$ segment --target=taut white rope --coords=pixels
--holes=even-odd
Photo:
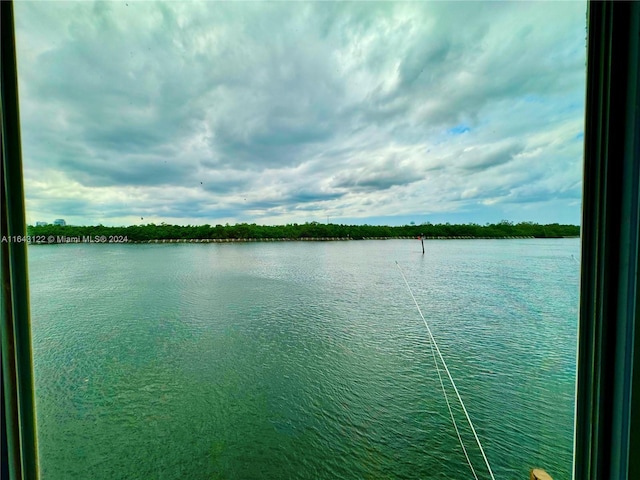
[[[435,354],[435,350],[433,346],[433,343],[430,338],[429,343],[430,344],[434,362],[438,375],[444,396],[452,422],[465,457],[475,479],[475,480],[479,480],[476,473],[474,468],[471,462],[457,426],[457,423],[453,414],[444,385],[441,373],[437,361]]]
[[[410,287],[402,269],[396,260],[397,266],[413,300],[422,319],[426,327],[433,346],[437,352],[439,357],[451,383],[467,419],[486,465],[489,473],[492,480],[496,480],[494,476],[485,453],[469,415],[453,379],[430,328]],[[458,434],[460,441],[462,441],[459,435]]]

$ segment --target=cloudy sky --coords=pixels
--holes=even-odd
[[[129,0],[121,2],[21,2],[15,5],[24,167],[28,223],[64,218],[71,224],[124,225],[146,223],[208,224],[245,222],[267,224],[313,221],[339,223],[403,224],[411,222],[494,222],[499,220],[580,223],[585,69],[585,2],[421,2],[403,3],[171,2],[159,3]]]

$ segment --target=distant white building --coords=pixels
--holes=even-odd
[[[55,219],[53,223],[54,225],[61,226],[65,226],[66,224],[65,220],[63,219]]]
[[[37,221],[36,224],[36,226],[47,226],[48,224],[47,222],[39,221]]]

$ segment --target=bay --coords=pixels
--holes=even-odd
[[[497,479],[527,478],[530,467],[543,467],[556,479],[571,477],[580,246],[578,239],[436,240],[425,242],[425,256],[416,240],[215,244],[83,245],[36,245],[28,249],[40,466],[43,479],[299,479],[473,478],[453,427],[436,370],[427,331],[395,262],[401,267],[445,358]],[[489,478],[486,467],[450,384],[444,385],[477,478]]]

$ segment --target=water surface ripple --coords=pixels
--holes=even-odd
[[[97,245],[31,246],[29,254],[39,447],[42,479],[369,479],[472,478],[449,417],[435,369],[426,330],[394,262],[398,260],[446,359],[482,442],[497,479],[527,478],[529,467],[543,467],[557,479],[571,477],[579,266],[571,256],[579,257],[579,240],[520,240],[428,241],[424,257],[418,241],[400,240],[354,242],[138,245]],[[480,453],[458,405],[452,404],[478,477],[488,478]],[[450,385],[445,385],[451,400],[454,394]]]

